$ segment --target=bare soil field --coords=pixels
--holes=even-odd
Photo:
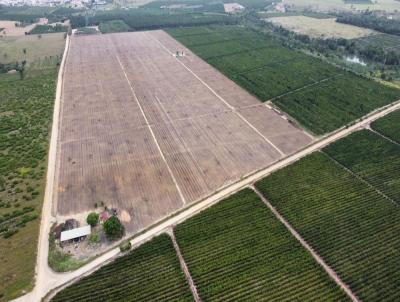
[[[254,171],[267,166],[309,144],[313,138],[291,124],[192,53],[163,31],[142,32],[72,37],[71,46],[66,63],[63,87],[57,161],[56,183],[54,210],[60,217],[92,210],[102,202],[109,207],[114,207],[129,214],[131,220],[126,226],[129,233],[136,232],[190,203],[210,195],[216,190]],[[177,50],[184,51],[184,57],[174,57]]]
[[[377,33],[372,30],[351,25],[338,23],[336,22],[336,18],[320,19],[310,17],[306,16],[290,16],[286,17],[277,17],[266,19],[287,29],[295,32],[299,34],[303,34],[318,38],[335,38],[354,39],[358,38],[373,35]]]

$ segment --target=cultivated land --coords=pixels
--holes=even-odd
[[[273,301],[344,301],[349,300],[308,253],[273,214],[253,191],[249,189],[245,189],[177,226],[175,232],[178,243],[199,293],[202,301],[258,301],[262,300]]]
[[[390,139],[400,144],[400,110],[396,110],[398,111],[393,112],[385,117],[380,119],[376,121],[371,124],[371,128],[376,131]]]
[[[192,295],[186,282],[185,277],[182,271],[171,240],[168,235],[163,234],[142,245],[129,254],[118,259],[112,263],[105,266],[91,275],[82,279],[77,283],[63,290],[51,300],[55,302],[68,301],[127,301],[128,298],[131,301],[193,301]]]
[[[400,90],[386,87],[373,81],[362,78],[323,62],[317,59],[284,47],[270,37],[240,27],[230,26],[226,27],[212,27],[173,29],[168,32],[216,68],[263,101],[270,100],[284,111],[293,117],[305,127],[316,134],[324,134],[347,124],[379,107],[383,106],[397,100],[400,96]]]
[[[60,216],[67,216],[91,210],[102,202],[109,207],[115,207],[129,215],[125,222],[128,232],[135,232],[194,201],[211,194],[219,188],[239,179],[244,175],[268,165],[308,144],[311,140],[310,136],[290,124],[273,110],[269,109],[190,52],[186,51],[185,56],[176,58],[174,53],[185,48],[163,31],[73,37],[66,64],[62,101],[54,210]]]
[[[270,301],[348,301],[347,297],[329,277],[300,244],[274,216],[268,208],[252,190],[245,189],[177,226],[176,231],[177,246],[188,268],[201,301],[259,301],[264,298]],[[94,301],[103,300],[108,301],[110,296],[115,301],[130,299],[137,301],[194,301],[179,269],[179,264],[174,253],[171,241],[167,235],[161,235],[150,242],[144,244],[126,256],[120,258],[58,293],[51,301]]]
[[[339,38],[352,39],[373,35],[377,32],[372,30],[350,25],[346,24],[337,23],[335,18],[327,18],[323,19],[319,18],[315,18],[304,16],[291,16],[287,17],[277,17],[266,19],[287,29],[295,32],[299,34],[310,35],[308,36],[319,38]]]
[[[328,155],[341,164],[366,181],[396,203],[400,204],[400,145],[391,142],[385,138],[368,130],[364,130],[356,132],[341,140],[332,144],[324,150]]]
[[[16,37],[6,37],[0,38],[0,63],[8,63],[26,60],[28,65],[35,64],[37,68],[45,67],[42,65],[52,65],[61,60],[61,56],[65,39],[65,33],[54,33],[50,34],[42,34],[40,39],[38,35],[31,35]],[[25,48],[26,53],[22,52]]]
[[[256,186],[274,206],[342,279],[362,301],[395,301],[399,299],[400,295],[398,291],[400,276],[397,266],[400,256],[399,249],[400,241],[397,235],[400,230],[400,213],[397,205],[388,200],[362,180],[356,177],[351,173],[322,153],[315,153],[273,174],[258,182]]]
[[[24,79],[20,79],[19,75],[0,75],[0,82],[0,225],[0,281],[0,300],[9,300],[22,294],[23,290],[28,291],[33,287],[33,281],[41,211],[45,181],[44,176],[46,171],[49,130],[54,100],[57,71],[56,60],[48,61],[38,54],[37,60],[28,61]],[[62,50],[64,39],[54,41],[55,45],[50,45],[54,49]],[[18,46],[9,44],[14,48],[18,50]]]

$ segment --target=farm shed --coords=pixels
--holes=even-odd
[[[91,227],[90,225],[70,230],[65,231],[61,233],[60,241],[61,243],[67,241],[73,240],[76,239],[80,239],[85,236],[90,235],[91,231]]]

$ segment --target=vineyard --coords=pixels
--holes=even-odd
[[[315,153],[290,166],[278,171],[258,182],[256,186],[303,237],[313,247],[350,287],[362,301],[396,301],[400,299],[398,288],[400,284],[400,273],[398,269],[400,239],[398,235],[400,228],[400,213],[398,207],[384,198],[371,188],[335,163],[322,153]]]
[[[302,125],[316,134],[324,134],[347,124],[379,107],[397,100],[400,96],[400,90],[386,87],[380,84],[341,70],[310,56],[289,49],[281,45],[270,37],[248,29],[231,26],[215,27],[169,29],[168,33],[227,76],[263,101],[271,100],[283,110],[299,121]]]
[[[345,138],[334,143],[324,149],[327,154],[346,167],[393,200],[400,204],[400,146],[389,141],[379,135],[367,130],[363,130],[354,133]]]
[[[215,205],[176,227],[176,236],[181,250],[201,297],[203,301],[258,301],[262,300],[275,301],[346,301],[346,296],[336,286],[297,241],[274,216],[256,194],[251,189],[245,189]]]
[[[371,128],[392,140],[398,143],[400,143],[400,110],[397,110],[380,119],[379,119],[371,124]]]
[[[70,301],[182,301],[193,301],[192,295],[187,284],[174,249],[172,242],[168,235],[161,235],[144,244],[129,254],[119,258],[110,264],[103,267],[91,275],[82,279],[75,284],[59,292],[52,300],[53,302]]]

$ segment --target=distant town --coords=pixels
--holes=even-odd
[[[0,0],[0,5],[15,6],[55,6],[64,5],[78,8],[88,6],[86,5],[92,1],[88,0]],[[106,2],[103,1],[96,1],[95,0],[96,4],[101,4]]]

